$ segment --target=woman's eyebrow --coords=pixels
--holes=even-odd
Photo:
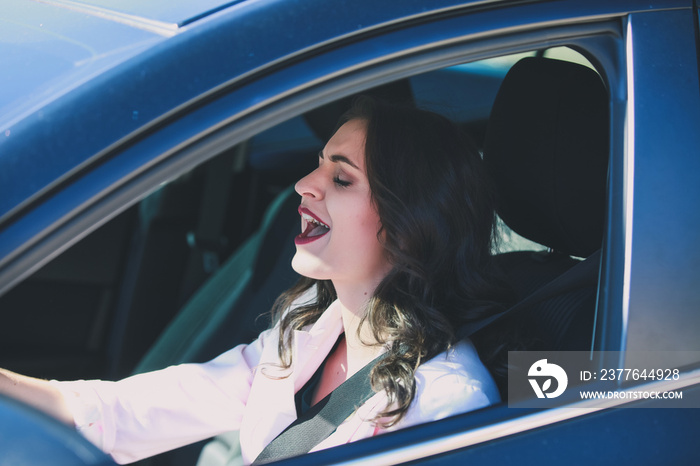
[[[359,167],[351,161],[348,157],[341,155],[331,155],[329,158],[330,161],[335,162],[341,162],[345,163],[358,170],[359,170]],[[323,153],[321,150],[319,153],[319,157],[323,159],[324,157]]]

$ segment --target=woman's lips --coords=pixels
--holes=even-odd
[[[295,245],[307,244],[316,240],[326,235],[330,231],[330,227],[322,221],[308,209],[300,206],[298,211],[303,220],[302,224],[304,231],[295,237]]]

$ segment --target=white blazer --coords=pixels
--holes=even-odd
[[[252,462],[268,443],[296,419],[295,394],[310,378],[326,358],[343,329],[340,307],[337,302],[331,305],[314,324],[294,334],[293,366],[285,372],[274,365],[279,363],[277,352],[279,327],[265,331],[251,344],[238,346],[205,364],[185,364],[131,377],[118,382],[96,381],[52,382],[62,393],[74,417],[77,430],[120,463],[128,463],[232,430],[239,430],[243,459],[246,464]],[[416,372],[417,389],[415,398],[405,417],[390,430],[402,428],[483,407],[499,401],[498,390],[470,342],[461,342],[451,350],[421,365]],[[372,436],[385,431],[370,421],[386,407],[387,397],[383,391],[372,397],[312,451],[318,450]]]

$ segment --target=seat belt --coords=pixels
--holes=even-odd
[[[339,386],[323,399],[312,406],[266,446],[252,464],[257,465],[279,460],[307,453],[313,448],[333,433],[342,422],[352,415],[356,408],[362,405],[375,394],[371,386],[369,375],[372,369],[386,354],[382,354],[366,365]]]
[[[372,368],[385,355],[381,355],[347,380],[322,400],[313,406],[291,424],[269,444],[265,448],[252,464],[258,465],[307,453],[336,430],[339,425],[374,394],[370,382],[369,374]],[[535,291],[513,306],[502,312],[476,322],[462,326],[457,334],[459,340],[470,336],[508,315],[512,316],[542,301],[557,295],[587,286],[595,286],[600,266],[600,251],[598,251]]]
[[[600,265],[600,249],[586,258],[532,293],[514,305],[502,312],[488,317],[484,319],[461,326],[457,333],[458,339],[469,337],[497,321],[501,320],[506,316],[512,316],[540,302],[558,295],[585,287],[596,286]]]

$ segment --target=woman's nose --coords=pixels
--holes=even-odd
[[[301,197],[308,197],[316,199],[321,199],[323,196],[323,189],[320,185],[318,178],[318,169],[316,169],[298,181],[295,185],[295,190]]]

